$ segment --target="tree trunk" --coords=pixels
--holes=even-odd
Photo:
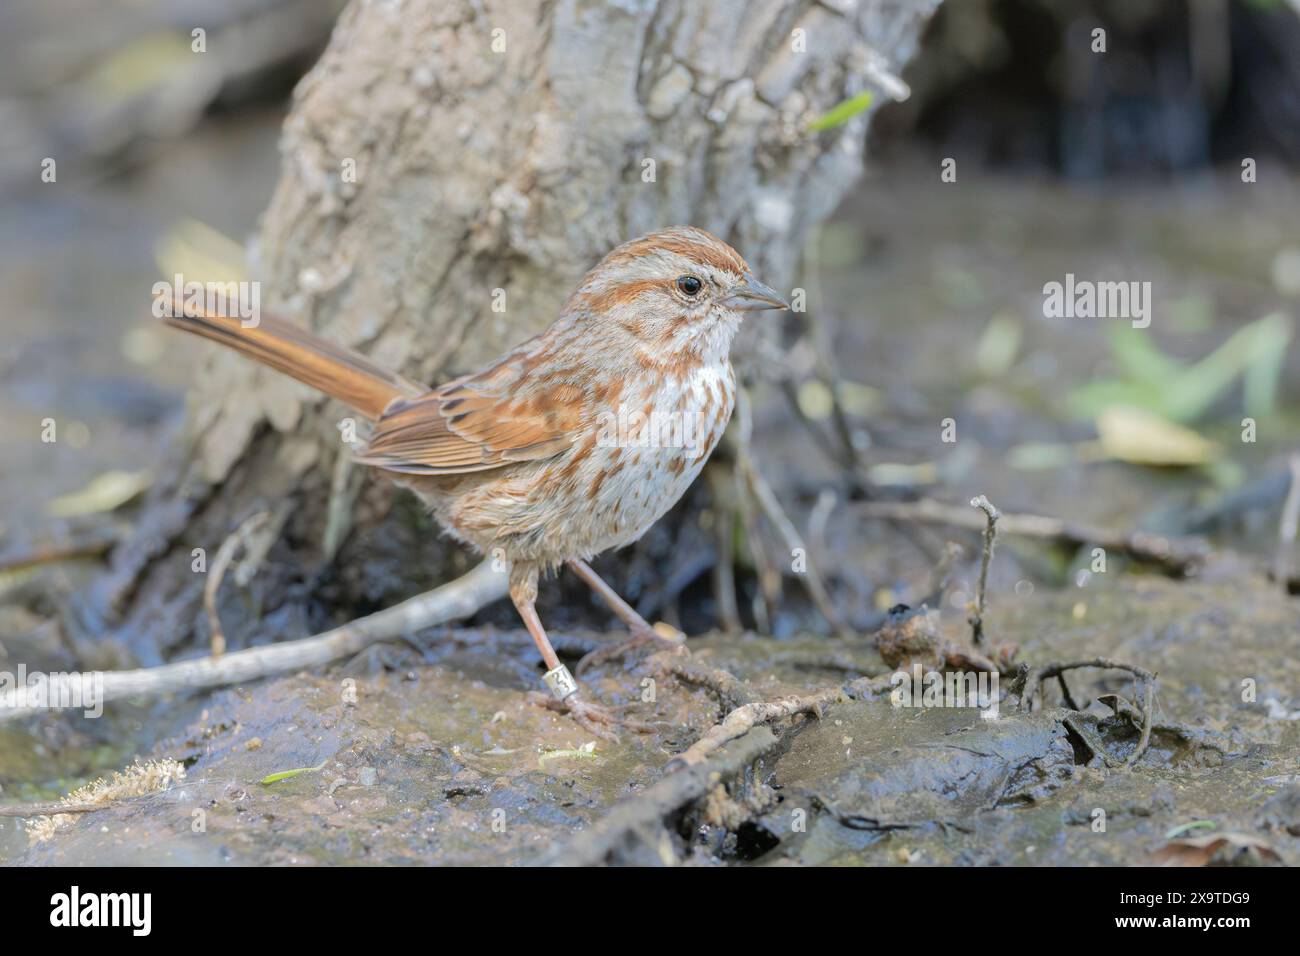
[[[867,112],[825,132],[809,132],[808,123],[864,88],[881,92],[910,56],[936,0],[658,2],[352,0],[322,58],[298,86],[284,132],[282,174],[251,257],[264,304],[430,384],[475,368],[548,324],[577,279],[616,243],[669,224],[697,224],[731,241],[770,284],[789,289],[803,242],[859,176]],[[281,506],[289,516],[278,542],[241,601],[223,601],[227,633],[302,634],[322,624],[319,607],[346,603],[353,613],[427,588],[473,559],[440,537],[414,501],[349,465],[338,424],[347,411],[299,385],[232,354],[214,354],[194,387],[186,438],[168,475],[154,490],[135,536],[116,552],[97,605],[146,664],[198,635],[203,576],[191,572],[193,548],[212,554],[245,517]]]

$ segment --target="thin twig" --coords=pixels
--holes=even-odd
[[[753,496],[744,465],[749,456],[752,433],[751,407],[747,390],[742,386],[737,391],[735,420],[737,424],[737,464],[734,470],[738,512],[754,564],[759,586],[753,602],[753,613],[760,631],[771,634],[773,609],[779,605],[781,594],[781,576],[772,566],[761,539],[753,507]]]
[[[247,546],[250,536],[263,526],[270,517],[270,512],[262,511],[249,516],[222,542],[209,569],[203,595],[203,602],[209,625],[210,639],[210,652],[213,657],[219,657],[226,651],[226,642],[217,607],[217,597],[226,572],[238,549]]]
[[[830,488],[822,488],[809,516],[808,542],[811,549],[818,555],[826,555],[830,553],[826,534],[828,522],[838,503],[838,496]]]
[[[1128,766],[1134,766],[1149,747],[1154,721],[1154,715],[1156,708],[1154,675],[1144,683],[1142,693],[1142,705],[1144,713],[1144,719],[1139,742],[1128,762]]]
[[[83,540],[54,544],[39,545],[31,550],[0,559],[0,574],[24,570],[39,566],[71,560],[103,557],[114,545],[119,537],[114,531],[90,536]]]
[[[973,614],[969,621],[971,625],[973,644],[978,647],[984,643],[983,626],[984,618],[987,608],[987,577],[996,541],[996,526],[1001,515],[997,508],[982,494],[970,501],[971,506],[982,510],[987,518],[983,536],[983,547],[978,585],[973,608]]]
[[[867,700],[891,691],[895,686],[892,673],[869,675],[858,678],[846,684],[844,688],[845,694],[852,699],[859,700]]]
[[[1056,679],[1064,701],[1067,707],[1072,710],[1080,710],[1072,695],[1065,677],[1063,673],[1057,673]]]
[[[804,572],[798,575],[819,611],[837,635],[845,636],[850,633],[840,618],[828,593],[824,580],[815,565],[810,551],[793,523],[785,512],[770,485],[762,475],[749,456],[745,456],[741,461],[741,466],[757,501],[766,517],[779,532],[791,554],[800,553],[804,556]]]
[[[734,557],[734,540],[736,513],[732,508],[719,504],[715,512],[715,528],[718,556],[713,571],[713,588],[721,628],[728,633],[739,633],[742,629],[736,597]]]
[[[758,630],[763,633],[772,633],[773,608],[779,606],[781,597],[780,576],[772,567],[769,557],[763,545],[751,500],[745,486],[744,470],[738,465],[734,471],[738,494],[738,513],[744,533],[745,540],[755,567],[758,586],[751,603],[751,608]]]
[[[0,817],[20,817],[29,818],[67,814],[92,812],[110,808],[113,804],[108,802],[94,803],[81,803],[67,804],[57,801],[48,801],[35,803],[19,804],[0,804]]]
[[[469,616],[507,593],[507,575],[492,569],[491,561],[485,561],[470,572],[438,588],[397,605],[311,637],[229,653],[220,658],[204,657],[150,668],[102,673],[100,702],[241,683],[276,674],[323,665],[354,655],[372,644]],[[82,674],[49,674],[48,700],[73,699],[85,689]],[[38,712],[40,708],[25,704],[25,687],[0,692],[0,722]]]
[[[1095,658],[1081,661],[1050,663],[1034,670],[1028,677],[1021,697],[1020,708],[1026,710],[1043,680],[1058,677],[1068,670],[1084,668],[1116,669],[1132,673],[1136,680],[1140,681],[1143,724],[1138,745],[1126,763],[1129,767],[1134,766],[1149,747],[1155,709],[1155,689],[1156,675],[1145,668],[1108,658]]]
[[[953,570],[965,555],[965,549],[959,544],[952,541],[946,541],[944,547],[944,551],[931,573],[931,585],[924,598],[916,603],[922,605],[929,603],[939,606],[942,602],[951,580]]]
[[[742,444],[738,460],[738,466],[763,513],[780,534],[791,554],[802,553],[804,560],[804,572],[799,576],[815,605],[837,635],[846,636],[850,633],[838,615],[822,577],[815,565],[808,547],[781,505],[775,493],[752,459],[747,438]],[[744,431],[748,433],[750,417],[748,394],[741,388],[737,406],[743,406]]]
[[[806,339],[812,351],[814,363],[813,372],[825,382],[831,398],[831,420],[835,434],[839,441],[839,454],[831,457],[840,461],[852,487],[860,487],[865,469],[839,391],[835,386],[839,380],[830,358],[833,348],[829,340],[833,322],[808,321],[809,331]],[[820,228],[811,232],[802,250],[804,264],[800,274],[805,278],[809,304],[815,309],[823,308],[825,301],[821,288],[821,246],[824,230]],[[821,433],[809,423],[809,427],[817,434]],[[782,364],[778,362],[775,367],[781,368]]]
[[[1199,539],[1168,537],[1141,532],[1127,533],[1113,529],[1050,517],[1003,512],[999,520],[999,529],[1002,534],[1049,539],[1076,546],[1091,544],[1130,554],[1134,557],[1159,564],[1180,573],[1203,562],[1209,553],[1209,546]],[[982,531],[988,522],[966,509],[930,499],[921,499],[913,502],[867,501],[856,505],[859,514],[871,518],[906,520],[947,525]]]
[[[1278,547],[1274,567],[1274,579],[1281,587],[1284,593],[1288,594],[1291,562],[1297,538],[1297,527],[1300,523],[1300,452],[1291,456],[1289,460],[1290,482],[1289,488],[1280,519]]]

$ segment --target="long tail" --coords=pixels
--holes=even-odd
[[[263,315],[257,326],[245,328],[240,319],[211,314],[185,315],[177,301],[172,315],[163,317],[167,324],[223,344],[345,403],[369,419],[377,419],[390,402],[399,397],[413,397],[427,390],[397,374],[376,365],[357,352],[325,340],[302,328],[284,320]]]

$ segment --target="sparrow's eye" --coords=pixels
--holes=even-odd
[[[679,290],[685,295],[689,297],[694,297],[699,293],[703,286],[702,281],[697,277],[690,275],[685,275],[680,277],[676,280],[676,284]]]

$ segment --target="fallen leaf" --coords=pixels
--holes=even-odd
[[[1172,828],[1165,833],[1165,839],[1172,839],[1181,837],[1185,834],[1194,830],[1213,829],[1216,827],[1216,822],[1209,820],[1196,820]]]
[[[974,357],[976,367],[980,374],[987,378],[994,379],[1006,374],[1013,365],[1020,350],[1023,333],[1021,322],[1015,314],[1010,312],[1000,312],[993,316],[975,346]]]
[[[538,760],[539,767],[544,768],[547,762],[556,759],[567,758],[596,759],[595,741],[591,741],[576,749],[562,749],[548,750],[541,753]]]
[[[112,511],[128,502],[148,488],[152,481],[152,475],[146,471],[134,472],[110,471],[97,476],[81,490],[51,500],[46,507],[47,513],[55,517],[71,517]]]
[[[1247,834],[1235,833],[1224,833],[1173,840],[1151,854],[1149,861],[1152,865],[1202,867],[1212,865],[1268,865],[1282,862],[1280,855],[1265,841]]]
[[[292,778],[305,773],[317,772],[323,769],[329,761],[327,760],[314,767],[297,768],[278,772],[270,774],[258,781],[263,785],[269,785],[284,780]]]
[[[1219,447],[1189,429],[1173,423],[1153,413],[1130,406],[1115,406],[1104,411],[1097,417],[1097,427],[1102,446],[1109,456],[1135,464],[1169,466],[1189,466],[1205,464],[1218,456]]]

